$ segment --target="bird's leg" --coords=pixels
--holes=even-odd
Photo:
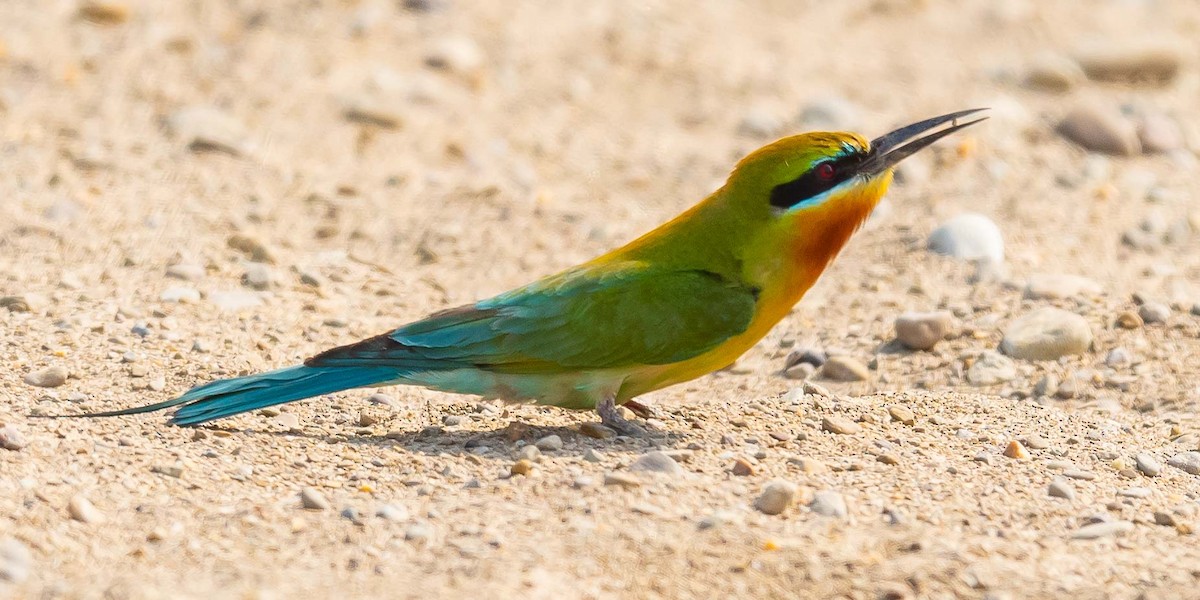
[[[649,419],[654,418],[656,414],[654,409],[651,407],[634,400],[627,400],[622,406],[626,407],[637,416],[643,419]]]
[[[645,431],[641,426],[625,418],[621,413],[615,401],[616,397],[616,393],[606,393],[595,407],[599,415],[603,424],[615,430],[619,433],[632,436],[643,434]]]

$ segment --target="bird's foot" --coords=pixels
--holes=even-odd
[[[641,426],[627,419],[622,415],[618,406],[616,405],[614,396],[610,395],[604,397],[598,404],[596,408],[603,424],[617,431],[618,433],[629,436],[640,436],[646,433],[646,430]],[[643,409],[645,407],[639,404]]]

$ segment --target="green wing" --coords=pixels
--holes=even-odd
[[[472,305],[439,313],[379,337],[318,355],[308,362],[311,366],[342,364],[392,366],[402,370],[434,370],[467,366],[511,373],[597,369],[644,364],[669,364],[697,356],[746,330],[754,315],[757,291],[747,285],[704,270],[671,270],[626,262],[614,267],[599,267],[569,271]]]

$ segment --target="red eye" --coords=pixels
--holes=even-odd
[[[815,172],[818,178],[824,181],[828,181],[834,178],[835,172],[835,167],[830,163],[822,163],[816,167]]]

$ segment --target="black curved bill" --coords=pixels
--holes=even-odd
[[[871,141],[871,155],[859,167],[861,173],[867,175],[878,174],[894,166],[902,160],[941,139],[964,128],[988,119],[984,117],[962,123],[956,122],[962,118],[989,109],[979,108],[955,112],[932,118],[902,127]],[[928,133],[946,123],[951,123],[950,127]]]

